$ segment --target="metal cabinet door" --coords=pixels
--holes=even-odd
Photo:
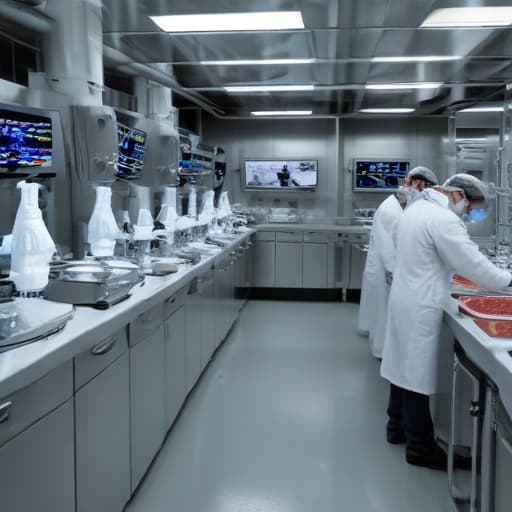
[[[200,375],[201,371],[201,299],[198,287],[198,280],[194,279],[189,286],[185,300],[185,328],[186,350],[186,385],[187,393],[192,389]]]
[[[276,242],[276,287],[293,288],[302,288],[302,243],[298,242]]]
[[[34,511],[73,512],[75,507],[74,431],[73,402],[71,399],[1,447],[0,454],[1,475],[0,480],[0,510],[5,511]]]
[[[510,512],[512,500],[512,490],[510,484],[510,477],[512,474],[512,422],[502,405],[499,407],[496,436],[495,467],[494,509],[494,512]]]
[[[215,349],[215,333],[213,313],[214,307],[214,296],[215,292],[214,281],[214,275],[213,271],[209,271],[200,278],[200,283],[201,331],[200,356],[201,362],[201,371],[206,367]]]
[[[77,512],[121,512],[131,495],[130,471],[130,410],[129,387],[129,354],[127,350],[123,355],[77,392],[75,396],[76,438],[76,472]]]
[[[253,267],[252,266],[253,287],[275,287],[275,253],[276,243],[271,241],[263,241],[255,240],[253,247],[252,261]]]
[[[328,287],[328,243],[303,243],[303,259],[302,282],[303,288],[313,288],[322,289]]]
[[[357,243],[352,243],[350,251],[350,274],[348,288],[353,289],[360,289],[362,284],[362,277],[364,269],[366,262],[367,250],[363,244]]]
[[[165,361],[166,365],[165,372],[166,422],[166,430],[170,428],[176,417],[186,397],[186,352],[185,329],[185,310],[182,305],[167,319],[165,327]]]
[[[165,386],[164,329],[163,323],[154,334],[130,349],[130,414],[131,436],[131,468],[132,492],[135,490],[161,445],[165,432],[165,401],[164,390]]]

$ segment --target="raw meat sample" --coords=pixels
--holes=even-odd
[[[487,334],[492,337],[512,338],[512,321],[508,320],[492,320],[480,318],[475,318],[474,320],[477,325]]]
[[[484,289],[472,281],[460,275],[456,274],[452,277],[452,283],[456,285],[467,289],[478,290],[482,290]]]
[[[459,298],[460,309],[465,313],[478,318],[494,319],[499,320],[512,320],[512,297],[504,296],[464,296]]]

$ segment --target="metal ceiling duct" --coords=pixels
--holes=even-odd
[[[54,22],[55,21],[38,9],[34,9],[35,6],[40,4],[42,2],[22,2],[10,0],[2,0],[0,3],[0,17],[28,30],[41,34],[47,33],[52,27]]]
[[[146,64],[137,63],[122,53],[104,45],[103,50],[103,56],[106,61],[121,71],[133,76],[140,76],[170,88],[175,92],[216,117],[221,117],[224,112],[203,98],[198,94],[184,90],[172,77],[158,69]],[[43,0],[1,0],[0,5],[0,17],[12,22],[21,27],[42,35],[48,33],[56,22],[36,7],[44,3]]]

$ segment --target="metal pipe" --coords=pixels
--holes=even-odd
[[[128,74],[133,75],[140,76],[165,86],[171,88],[172,92],[178,94],[199,106],[212,115],[222,119],[224,112],[197,93],[185,90],[177,81],[162,71],[150,65],[141,63],[135,62],[123,53],[105,45],[104,44],[103,49],[104,62],[109,62],[119,70]]]
[[[3,18],[31,31],[41,34],[49,32],[54,25],[54,20],[39,10],[34,9],[31,5],[38,5],[35,3],[21,3],[10,0],[4,0],[0,2],[0,18]]]

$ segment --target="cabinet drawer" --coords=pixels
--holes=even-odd
[[[184,298],[186,294],[186,288],[182,288],[179,290],[165,301],[164,306],[164,310],[165,318],[168,318],[184,304]]]
[[[329,237],[328,233],[320,232],[304,232],[304,242],[319,242],[326,243],[329,241]]]
[[[301,232],[291,232],[279,231],[281,232],[276,232],[276,241],[302,242],[303,240],[303,233]]]
[[[85,352],[76,357],[74,361],[75,369],[75,391],[79,389],[121,356],[128,348],[126,328],[123,328],[113,335],[101,341]]]
[[[32,384],[0,400],[0,446],[18,434],[73,396],[73,367],[71,359],[70,361],[53,370],[45,376]]]
[[[258,241],[275,241],[276,236],[276,232],[263,231],[259,231],[255,233],[255,240]]]
[[[133,346],[149,337],[161,327],[164,320],[164,303],[161,303],[144,313],[138,316],[134,321],[129,324],[129,345]]]

